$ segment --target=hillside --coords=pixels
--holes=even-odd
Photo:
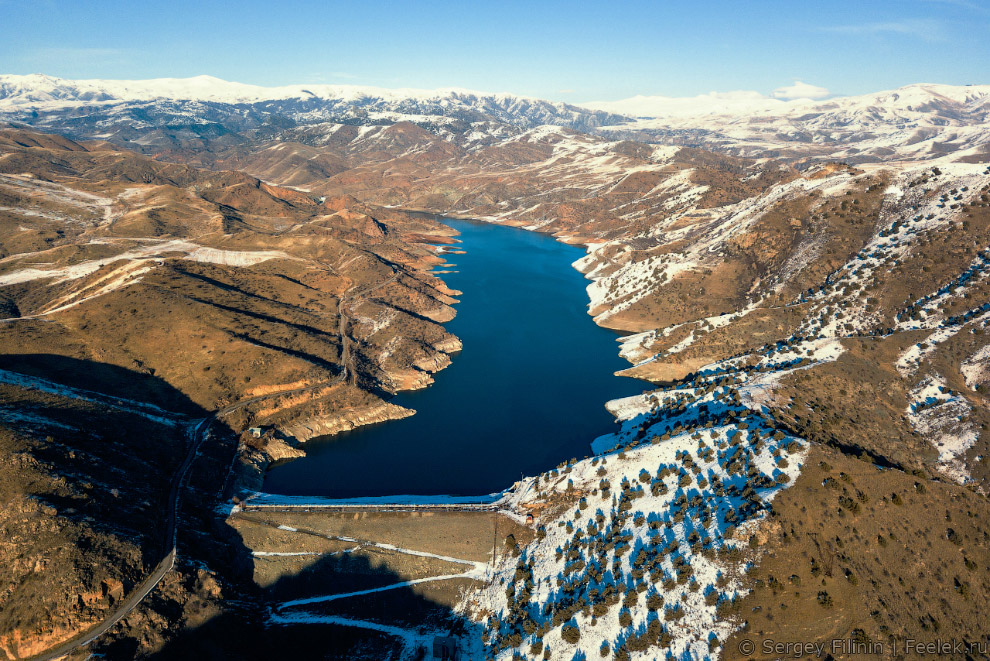
[[[299,444],[316,434],[411,413],[382,399],[395,390],[424,387],[460,345],[439,323],[453,316],[451,292],[427,270],[442,261],[424,241],[448,242],[449,228],[399,213],[372,209],[352,199],[318,199],[234,172],[209,173],[186,166],[157,163],[140,155],[7,128],[0,132],[0,270],[3,409],[5,532],[2,646],[13,657],[31,655],[82,630],[124,597],[162,557],[165,506],[170,480],[190,442],[189,430],[209,412],[242,402],[199,452],[188,527],[210,531],[212,510],[225,488],[258,485],[268,460],[302,455]],[[182,603],[195,596],[212,553],[211,577],[229,554],[195,538],[180,538],[189,556],[168,598]],[[184,626],[173,606],[159,604],[127,626],[151,650],[167,628]],[[267,436],[238,449],[236,431],[263,425]],[[202,598],[213,604],[186,624],[219,609],[217,588]]]
[[[223,531],[253,564],[247,581],[207,542],[193,543],[172,600],[203,615],[168,616],[156,605],[108,642],[149,654],[188,634],[183,654],[210,648],[190,632],[207,622],[226,632],[233,602],[253,604],[238,614],[229,650],[263,659],[272,642],[303,635],[309,645],[345,630],[332,654],[407,658],[443,626],[458,631],[471,658],[739,658],[747,639],[760,659],[779,657],[764,640],[880,641],[884,658],[897,658],[905,642],[941,636],[986,643],[981,607],[990,588],[987,507],[990,203],[988,88],[915,85],[890,92],[812,102],[747,102],[700,112],[656,99],[595,111],[500,95],[331,88],[269,90],[206,79],[108,83],[8,76],[0,80],[0,116],[20,127],[0,130],[0,299],[4,370],[58,384],[45,390],[7,377],[0,412],[17,515],[9,516],[14,561],[6,603],[45,600],[35,580],[86,596],[34,619],[19,605],[0,633],[5,649],[34,650],[97,617],[148,568],[155,524],[145,518],[163,483],[130,485],[128,507],[79,514],[61,501],[92,490],[94,504],[110,503],[119,478],[101,469],[94,434],[122,448],[122,461],[164,474],[175,462],[92,420],[109,402],[81,399],[82,360],[102,367],[94,389],[195,419],[242,401],[207,448],[186,529]],[[574,266],[588,277],[589,314],[595,323],[625,332],[615,347],[649,388],[641,395],[608,403],[620,430],[589,442],[592,454],[520,480],[495,504],[514,532],[493,539],[485,523],[464,524],[466,559],[443,551],[443,513],[397,547],[375,511],[322,517],[318,512],[212,513],[218,499],[250,495],[269,460],[296,457],[310,437],[409,414],[388,401],[390,392],[427,386],[461,346],[444,328],[458,295],[429,270],[443,261],[432,244],[452,242],[450,229],[409,210],[470,217],[548,234],[587,250]],[[400,586],[447,579],[462,581],[434,601],[414,590],[374,601],[390,571]],[[260,565],[308,537],[322,537],[314,564]],[[79,557],[40,564],[32,535],[44,527],[46,543],[84,548]],[[332,558],[368,549],[433,560],[432,568],[389,557],[373,567]],[[148,431],[178,449],[174,425],[159,421]],[[83,572],[76,563],[102,562],[114,572]],[[92,476],[65,462],[86,456]],[[350,524],[381,540],[350,537]],[[99,526],[101,545],[81,543]],[[367,598],[340,606],[339,593]],[[236,436],[255,425],[262,437]]]
[[[979,597],[987,588],[988,549],[985,529],[988,425],[985,374],[990,301],[986,280],[990,215],[990,171],[985,164],[852,170],[838,168],[776,185],[757,198],[711,210],[701,219],[671,216],[651,235],[598,243],[578,266],[593,278],[591,311],[599,322],[644,330],[622,340],[622,352],[634,365],[626,372],[658,382],[658,390],[609,405],[624,423],[622,432],[595,441],[596,456],[517,484],[515,494],[522,507],[542,510],[537,522],[547,537],[503,561],[504,585],[485,592],[491,646],[507,659],[516,650],[552,649],[551,658],[598,652],[614,658],[655,658],[659,652],[699,659],[711,653],[735,659],[743,639],[755,643],[756,658],[775,658],[773,640],[880,641],[887,659],[906,644],[942,631],[971,642],[983,640]]]
[[[988,154],[986,126],[990,120],[990,85],[955,86],[934,84],[917,84],[878,93],[816,101],[801,99],[789,101],[749,95],[715,95],[684,100],[659,97],[642,97],[609,104],[593,104],[589,106],[637,115],[638,120],[600,129],[605,135],[631,137],[643,140],[700,147],[741,155],[807,160],[826,155],[852,163],[931,158],[954,152],[973,157]]]
[[[590,312],[600,324],[635,332],[620,343],[633,375],[655,381],[660,389],[638,400],[611,404],[627,430],[595,444],[597,456],[518,483],[509,501],[519,512],[539,511],[535,525],[547,538],[506,554],[500,580],[464,608],[487,625],[487,651],[499,658],[606,654],[615,658],[654,658],[658,646],[691,658],[731,653],[746,634],[760,646],[782,626],[793,637],[882,640],[890,657],[905,640],[923,638],[936,629],[979,641],[979,600],[965,596],[985,590],[989,551],[981,525],[938,532],[920,511],[938,501],[947,521],[978,521],[985,504],[988,409],[982,378],[990,300],[985,282],[990,172],[979,152],[988,135],[976,110],[953,127],[973,140],[904,142],[896,111],[873,119],[893,152],[871,151],[869,135],[789,145],[781,160],[752,159],[698,149],[601,138],[558,127],[537,128],[480,146],[440,149],[432,134],[393,150],[390,129],[374,129],[352,139],[276,144],[260,153],[333,154],[348,170],[299,184],[325,194],[345,193],[382,204],[419,207],[519,226],[587,246],[589,255],[575,265],[589,276]],[[935,605],[916,596],[904,602],[900,581],[918,582],[916,563],[877,573],[870,547],[893,544],[906,559],[933,553],[946,561],[918,593],[944,594],[946,581],[958,587]],[[784,591],[783,580],[816,588],[794,590],[787,609],[770,600]],[[270,162],[265,177],[291,176],[300,170]],[[940,108],[912,111],[937,125]],[[862,146],[864,152],[850,163],[842,158]]]
[[[251,151],[258,141],[323,141],[343,127],[385,127],[408,121],[446,140],[471,149],[479,149],[531,129],[551,125],[615,139],[698,148],[754,158],[769,157],[795,163],[819,162],[831,158],[852,163],[935,158],[954,152],[976,158],[987,153],[986,125],[990,116],[990,85],[917,84],[878,93],[821,100],[797,99],[786,101],[751,92],[713,93],[692,98],[636,97],[622,101],[572,105],[507,94],[494,94],[450,88],[437,90],[391,89],[342,85],[299,85],[269,88],[226,81],[208,76],[137,81],[69,80],[39,75],[0,75],[0,121],[12,121],[77,138],[97,138],[149,154],[166,154],[211,165],[224,154]]]

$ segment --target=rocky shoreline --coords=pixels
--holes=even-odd
[[[274,464],[306,457],[305,443],[313,438],[333,436],[367,425],[405,418],[414,415],[416,411],[380,398],[345,381],[320,387],[292,384],[277,389],[273,387],[258,390],[258,394],[271,394],[271,398],[250,410],[233,425],[242,436],[226,484],[224,498],[236,497],[246,492],[261,491],[267,470]],[[408,357],[407,364],[386,368],[380,364],[370,366],[376,380],[375,386],[393,394],[426,388],[433,383],[433,374],[451,365],[451,355],[460,351],[463,346],[457,337],[446,333],[430,344],[422,343],[417,353]],[[442,305],[439,309],[424,309],[419,313],[439,325],[454,318],[456,313],[448,303],[457,303],[450,295],[461,295],[439,281],[435,291]]]

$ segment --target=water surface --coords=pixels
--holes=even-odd
[[[549,469],[569,458],[588,456],[592,439],[617,427],[604,405],[607,400],[642,392],[645,383],[612,375],[629,364],[617,356],[616,333],[596,326],[587,312],[587,280],[570,265],[585,252],[536,232],[472,221],[443,220],[459,231],[464,255],[447,255],[456,272],[441,275],[447,285],[462,292],[456,318],[444,326],[464,343],[451,366],[435,375],[435,383],[424,390],[398,394],[393,402],[418,411],[413,417],[374,425],[305,443],[307,457],[272,467],[263,488],[270,493],[340,497],[416,494],[480,495],[504,489],[520,477]]]

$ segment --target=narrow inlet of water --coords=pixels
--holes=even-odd
[[[522,476],[545,471],[565,460],[590,454],[591,440],[616,428],[616,422],[603,406],[607,400],[639,393],[647,384],[612,374],[630,365],[617,355],[616,332],[598,327],[587,313],[586,279],[570,265],[585,254],[583,250],[535,232],[481,222],[444,219],[446,223],[460,232],[462,255],[447,254],[455,272],[441,275],[449,286],[462,292],[455,319],[444,326],[464,343],[451,366],[435,375],[435,383],[423,390],[398,394],[393,402],[418,411],[413,417],[369,426],[305,443],[306,457],[271,467],[264,483],[265,492],[292,495],[315,495],[341,498],[407,494],[479,495],[502,490]]]

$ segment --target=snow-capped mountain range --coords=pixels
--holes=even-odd
[[[212,112],[236,112],[246,116],[250,111],[284,115],[299,123],[352,119],[357,123],[376,124],[430,118],[439,123],[462,121],[496,120],[526,128],[547,124],[561,125],[586,130],[605,124],[626,121],[624,117],[612,113],[510,94],[492,94],[455,88],[432,90],[392,89],[347,85],[298,85],[279,87],[264,87],[225,81],[208,75],[183,79],[169,78],[138,81],[68,80],[37,74],[27,75],[0,75],[0,116],[9,118],[20,114],[68,112],[91,108],[102,113],[136,105],[167,107],[178,102],[186,114],[207,118]]]
[[[818,113],[841,109],[858,111],[874,108],[886,113],[924,112],[931,111],[957,113],[963,116],[982,109],[984,113],[990,96],[990,85],[957,86],[937,84],[914,84],[893,90],[862,95],[825,99],[797,98],[785,100],[764,95],[758,92],[742,90],[722,93],[714,92],[693,97],[638,96],[623,100],[607,102],[592,102],[581,105],[631,117],[670,120],[707,116],[797,116],[808,113]]]
[[[435,90],[391,89],[346,85],[298,85],[265,88],[205,76],[137,81],[69,80],[36,74],[28,75],[0,75],[0,121],[22,123],[80,138],[96,138],[158,149],[165,138],[178,148],[191,136],[228,145],[245,137],[277,140],[285,129],[320,124],[389,125],[406,120],[462,145],[480,145],[547,124],[620,139],[698,147],[753,157],[770,156],[798,161],[833,159],[861,162],[933,158],[956,152],[973,158],[987,152],[990,139],[990,85],[961,86],[918,84],[878,93],[821,100],[802,99],[784,100],[752,92],[713,93],[692,98],[640,97],[618,101],[573,105],[508,94],[492,94],[453,88]]]
[[[785,101],[750,92],[714,93],[691,98],[637,97],[617,102],[590,104],[599,109],[636,116],[637,120],[601,129],[608,134],[632,137],[638,131],[640,140],[686,144],[751,156],[829,156],[857,162],[932,158],[955,152],[985,153],[990,131],[990,85],[957,86],[934,84],[915,84],[889,91],[823,100],[797,99]]]

